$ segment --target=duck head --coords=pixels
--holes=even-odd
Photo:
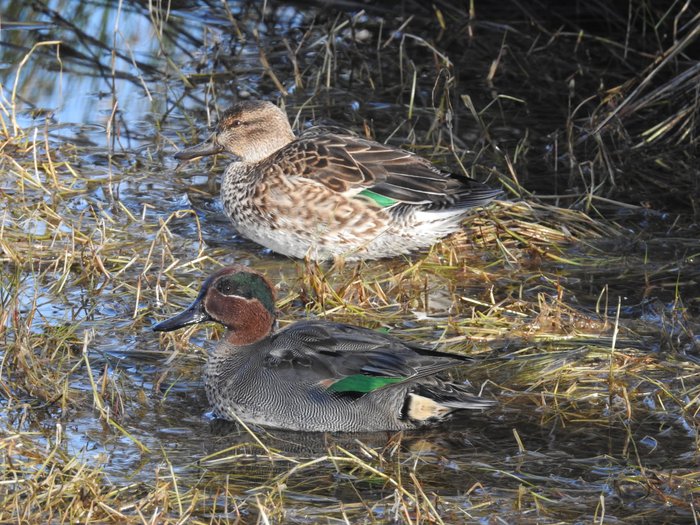
[[[200,144],[178,152],[174,157],[179,160],[189,160],[199,157],[217,154],[225,151],[234,155],[244,162],[256,162],[265,158],[295,139],[285,111],[268,101],[244,101],[236,104],[222,114],[215,132],[205,141]]]
[[[256,342],[268,336],[272,331],[275,320],[275,297],[273,289],[268,280],[261,274],[243,266],[237,265],[224,268],[216,272],[205,281],[197,297],[191,305],[181,313],[154,326],[152,330],[163,332],[171,331],[190,325],[211,321],[220,323],[227,328],[225,339],[232,344],[240,346]]]

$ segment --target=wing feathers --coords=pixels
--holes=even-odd
[[[271,342],[274,348],[269,355],[274,357],[265,361],[268,367],[293,369],[302,376],[316,382],[338,381],[349,377],[361,375],[387,378],[414,379],[432,375],[470,360],[466,357],[442,353],[401,341],[393,337],[368,329],[345,324],[310,321],[296,323],[274,335]]]
[[[366,189],[399,203],[444,207],[448,206],[469,207],[486,203],[495,197],[499,192],[466,177],[458,177],[437,169],[429,161],[410,152],[350,135],[313,134],[302,136],[281,149],[269,159],[270,164],[285,171],[286,176],[300,176],[320,183],[335,192],[354,195]]]

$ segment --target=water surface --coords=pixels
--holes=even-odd
[[[166,522],[190,519],[205,522],[423,522],[440,518],[446,523],[637,521],[679,523],[697,512],[698,307],[700,246],[692,211],[681,196],[640,193],[620,172],[614,185],[597,172],[565,168],[575,161],[588,167],[584,149],[568,152],[565,137],[571,109],[596,92],[599,74],[609,86],[627,77],[616,54],[599,41],[562,36],[545,45],[545,31],[530,24],[521,12],[486,11],[471,25],[458,9],[439,4],[431,10],[406,3],[400,9],[349,4],[340,10],[304,3],[199,3],[195,5],[58,1],[4,3],[1,28],[2,144],[0,151],[3,336],[0,410],[5,469],[2,519],[16,521],[23,504],[40,519],[48,519],[48,502],[32,504],[27,482],[46,465],[72,474],[74,461],[99,478],[103,501],[122,515],[95,509],[101,520],[139,520],[139,513]],[[523,240],[527,228],[504,206],[480,214],[476,227],[439,249],[404,259],[338,267],[312,267],[269,252],[236,234],[218,203],[218,179],[227,161],[225,156],[176,168],[174,152],[205,137],[220,112],[235,100],[260,97],[283,103],[297,130],[317,123],[337,125],[412,149],[444,166],[507,188],[507,201],[534,202],[552,209],[526,215],[534,223],[551,226],[564,237],[588,214],[598,226],[567,237]],[[318,316],[385,329],[407,339],[442,342],[447,351],[474,353],[478,363],[458,375],[502,402],[492,411],[427,432],[347,436],[247,430],[211,419],[199,376],[209,338],[221,333],[210,327],[188,335],[157,337],[150,326],[191,301],[203,279],[218,265],[236,261],[265,271],[278,286],[283,320]],[[637,164],[664,180],[666,165],[686,161],[672,151],[652,159],[621,147],[613,160],[621,170]],[[593,207],[582,197],[591,179],[610,188]],[[498,74],[491,79],[488,68],[505,48]],[[642,63],[642,51],[627,58],[629,64]],[[545,25],[561,14],[540,16]],[[480,112],[476,120],[464,97]]]

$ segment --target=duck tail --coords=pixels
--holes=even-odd
[[[471,394],[462,386],[451,383],[440,382],[433,385],[422,384],[413,389],[407,394],[402,411],[402,417],[409,419],[419,425],[432,423],[448,418],[453,412],[461,410],[484,410],[497,404],[496,401]]]
[[[449,199],[419,207],[413,206],[415,221],[419,224],[429,225],[434,229],[451,231],[457,228],[465,216],[475,208],[486,205],[504,193],[499,189],[494,189],[479,183],[474,182],[475,187],[467,191],[453,195]]]

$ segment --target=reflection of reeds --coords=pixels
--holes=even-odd
[[[688,215],[696,212],[692,199],[698,71],[687,55],[700,27],[696,14],[682,6],[659,19],[609,16],[612,36],[564,30],[488,24],[478,3],[470,13],[456,3],[438,1],[428,7],[408,2],[421,16],[381,20],[368,13],[325,13],[293,34],[282,10],[245,3],[235,17],[227,4],[207,2],[207,19],[226,35],[218,41],[189,28],[197,15],[183,16],[170,6],[125,1],[122,8],[146,15],[155,29],[160,56],[144,61],[119,46],[114,21],[105,17],[97,36],[84,32],[95,5],[72,2],[72,17],[36,4],[68,37],[23,49],[0,103],[0,339],[0,521],[73,523],[296,522],[458,523],[499,518],[508,522],[691,519],[698,506],[696,455],[700,380],[697,367],[697,236],[684,229],[686,217],[664,226],[671,234],[649,238],[629,228],[625,216],[639,218],[641,196],[651,186],[651,207],[679,201]],[[118,111],[128,112],[129,101],[110,88],[110,150],[98,150],[103,166],[88,160],[95,148],[66,144],[50,122],[23,130],[17,116],[31,107],[29,79],[47,65],[63,72],[96,75],[112,88],[120,78],[150,91],[161,82],[167,83],[164,115],[182,111],[188,98],[213,115],[230,101],[229,84],[267,97],[285,92],[288,112],[299,119],[331,117],[365,134],[405,145],[443,165],[505,187],[509,198],[473,215],[460,233],[424,253],[398,260],[352,264],[295,263],[220,244],[197,212],[166,200],[186,185],[165,170],[157,149],[141,155],[115,146],[132,131]],[[202,340],[220,332],[211,328],[162,337],[163,352],[148,329],[153,319],[192,299],[204,274],[220,263],[246,258],[265,271],[280,288],[280,323],[310,316],[360,324],[478,358],[470,368],[452,372],[502,403],[464,428],[387,436],[282,436],[253,427],[216,437],[198,418],[184,434],[183,407],[192,400],[177,390],[197,390]],[[194,117],[189,130],[172,130],[159,117],[154,141],[179,146],[202,130]],[[636,36],[635,26],[666,28],[674,38],[651,49]],[[602,65],[584,58],[577,50],[603,51],[615,67],[601,88]],[[627,294],[644,299],[623,312],[618,297]],[[187,195],[212,199],[210,188],[197,188]],[[184,57],[207,45],[206,52],[186,65]],[[532,96],[539,88],[548,103],[538,107]],[[605,2],[592,2],[602,13],[616,14]],[[186,167],[186,175],[209,169],[203,165]],[[140,458],[122,467],[123,457]]]

